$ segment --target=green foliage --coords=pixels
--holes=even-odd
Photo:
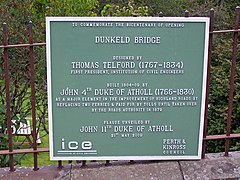
[[[34,1],[31,3],[31,7],[32,11],[31,10],[32,15],[32,19],[37,19],[35,20],[39,22],[40,26],[38,29],[41,28],[43,32],[45,28],[45,17],[50,16],[96,16],[96,9],[98,6],[98,1],[96,0],[57,0],[53,1],[47,0],[41,0],[39,1]]]
[[[214,46],[212,58],[211,77],[210,95],[209,104],[208,129],[208,135],[222,134],[226,134],[226,128],[228,112],[228,104],[230,85],[230,75],[232,59],[232,48],[233,44],[232,39],[232,34],[223,34],[214,36]],[[239,60],[240,56],[239,51],[237,55],[237,60],[234,90],[233,103],[233,107],[231,119],[231,133],[239,133],[240,121],[239,123],[240,115],[240,109],[239,105],[240,99],[240,62]],[[218,152],[224,150],[224,141],[210,141],[207,145],[207,152]],[[240,150],[239,146],[235,140],[231,141],[231,149],[236,149]],[[227,21],[229,24],[225,23],[226,29],[231,29],[230,19]]]
[[[106,4],[101,12],[101,16],[112,16],[116,17],[131,16],[148,16],[148,7],[146,6],[142,6],[138,7],[135,5],[134,5],[133,1],[129,1],[125,6],[124,4],[121,8],[119,5],[111,4]]]
[[[208,135],[222,134],[226,134],[226,128],[228,112],[228,105],[230,85],[230,75],[232,59],[232,49],[233,45],[232,36],[231,32],[226,34],[222,34],[214,35],[213,43],[212,61],[211,74],[211,78],[209,104],[208,129]],[[236,2],[222,1],[215,4],[215,17],[214,30],[225,29],[233,29],[234,24],[235,12],[234,10],[237,4]],[[231,133],[239,133],[240,121],[239,123],[240,115],[240,108],[239,104],[240,100],[240,55],[238,50],[237,57],[236,72],[235,77],[232,113],[231,120]],[[207,152],[217,152],[224,151],[224,146],[225,140],[221,141],[211,141],[207,142]],[[231,140],[231,150],[240,150],[240,147],[236,140]]]
[[[57,0],[53,1],[47,0],[41,0],[37,1],[34,1],[31,5],[33,15],[38,17],[39,18],[44,18],[47,16],[96,16],[96,15],[95,11],[98,3],[96,0]]]
[[[164,15],[165,16],[183,16],[184,11],[187,9],[189,9],[189,5],[190,7],[192,3],[187,0],[139,0],[139,2],[143,5],[148,5],[149,7],[150,15],[154,16],[158,16],[161,11]]]
[[[6,114],[6,109],[5,105],[1,104],[0,105],[0,150],[4,150],[8,149],[8,140],[7,129],[7,125],[6,121],[7,123],[5,112]],[[0,167],[8,167],[9,165],[9,156],[7,155],[0,155]],[[14,159],[14,163],[15,165],[19,164],[19,159],[17,158]],[[1,100],[1,96],[0,98]]]
[[[6,121],[6,117],[5,115],[6,109],[4,105],[2,104],[0,104],[0,150],[3,150],[7,148],[8,146],[8,137],[6,133],[4,132],[7,127]],[[8,160],[7,161],[7,156],[5,155],[0,155],[0,167],[4,167],[6,165]]]

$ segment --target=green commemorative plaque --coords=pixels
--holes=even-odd
[[[149,160],[188,159],[200,159],[201,157],[206,86],[208,38],[209,18],[157,18],[153,17],[113,18],[88,17],[83,18],[71,17],[48,17],[46,21],[47,29],[47,56],[48,90],[50,141],[50,160]]]

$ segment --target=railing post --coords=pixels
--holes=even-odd
[[[226,130],[226,136],[230,136],[231,130],[231,126],[232,108],[233,101],[234,85],[234,79],[236,68],[236,56],[237,52],[238,38],[238,33],[239,32],[235,31],[233,35],[233,41],[232,58],[231,72],[230,79],[230,88],[229,92],[228,107],[227,127]],[[240,12],[240,6],[236,7],[236,12],[235,23],[234,30],[239,30],[238,29],[239,20]],[[229,149],[230,139],[226,139],[225,146],[225,156],[228,156],[229,154]]]
[[[4,63],[5,81],[6,99],[6,108],[7,126],[8,138],[9,152],[13,152],[12,132],[11,128],[12,124],[11,120],[10,103],[11,99],[10,98],[10,88],[9,71],[8,53],[8,51],[7,47],[4,47]],[[7,26],[6,23],[3,23],[3,45],[5,46],[9,45],[8,44]],[[9,164],[10,170],[12,173],[15,169],[14,168],[14,159],[13,154],[9,154]]]
[[[208,56],[207,74],[206,91],[205,108],[204,121],[204,125],[203,138],[206,138],[207,132],[208,113],[208,105],[209,99],[210,83],[210,79],[211,63],[212,53],[213,37],[213,33],[214,17],[214,10],[213,7],[210,11],[210,18],[209,35],[209,39]],[[202,151],[202,158],[205,158],[205,154],[206,142],[207,141],[203,140]]]
[[[33,38],[32,27],[32,23],[30,20],[29,25],[29,40],[30,48],[29,46],[30,54],[30,75],[31,73],[30,79],[31,93],[31,97],[32,115],[32,121],[33,133],[32,131],[33,137],[33,150],[37,150],[37,145],[36,141],[37,137],[36,132],[36,105],[35,88],[35,77],[34,60],[34,53],[32,43],[33,45]],[[34,157],[34,171],[38,170],[38,161],[37,157],[38,153],[36,152],[33,153]]]

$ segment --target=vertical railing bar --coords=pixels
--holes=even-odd
[[[36,132],[36,107],[35,86],[35,76],[34,61],[34,57],[33,46],[31,46],[29,47],[30,53],[30,77],[31,95],[31,99],[32,113],[32,117],[33,139],[33,150],[37,150],[37,145],[36,141],[37,137]],[[32,23],[30,20],[29,25],[29,43],[30,45],[33,44],[33,38],[32,27]],[[38,161],[37,157],[38,153],[35,152],[33,153],[34,157],[34,171],[38,170]]]
[[[212,54],[213,38],[213,34],[210,32],[213,32],[214,18],[214,11],[213,7],[210,11],[210,18],[209,35],[209,39],[208,56],[207,74],[206,90],[205,105],[204,123],[203,138],[206,138],[207,134],[207,130],[208,114],[209,97],[210,85],[210,80],[211,62]],[[203,140],[202,151],[202,158],[205,158],[205,155],[206,141]]]
[[[234,85],[234,79],[236,68],[236,56],[237,52],[238,36],[238,32],[234,32],[233,37],[233,41],[232,58],[231,72],[230,81],[230,88],[229,92],[228,107],[227,128],[226,126],[226,136],[230,136],[231,130],[231,126],[232,108],[233,101]],[[240,12],[240,6],[236,7],[236,12],[235,23],[234,30],[237,30],[238,28]],[[225,146],[225,156],[228,156],[229,154],[229,147],[230,139],[226,139]]]
[[[190,11],[186,10],[184,12],[184,17],[189,17],[189,12]]]
[[[11,128],[12,125],[10,107],[10,100],[11,102],[10,95],[10,88],[9,71],[8,53],[8,52],[7,48],[4,48],[4,63],[5,81],[6,99],[6,108],[7,126],[8,138],[9,152],[13,152],[12,131]],[[7,26],[6,23],[3,23],[3,45],[5,46],[9,45],[8,44]],[[10,170],[12,173],[15,169],[14,168],[14,159],[13,154],[9,154],[9,164]]]

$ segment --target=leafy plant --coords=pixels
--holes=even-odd
[[[0,150],[6,150],[4,149],[8,147],[8,137],[6,133],[5,132],[6,128],[7,128],[5,112],[7,112],[4,110],[6,110],[5,106],[2,104],[0,104]],[[0,165],[1,167],[5,167],[8,161],[7,156],[5,155],[0,155]]]
[[[139,6],[134,5],[133,1],[129,1],[126,5],[121,6],[113,4],[106,4],[101,12],[101,16],[112,16],[116,17],[125,16],[135,16],[133,15],[140,16],[148,16],[148,7],[146,6]]]

